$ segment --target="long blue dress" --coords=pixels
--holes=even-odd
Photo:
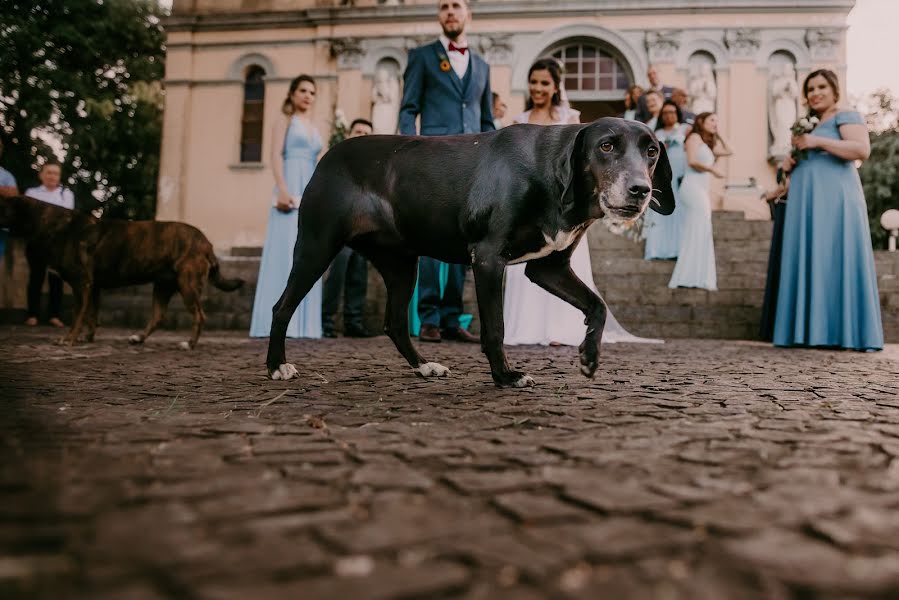
[[[270,333],[272,318],[272,309],[283,293],[292,266],[294,249],[298,232],[298,212],[295,208],[287,213],[282,213],[273,206],[270,211],[253,308],[250,331],[250,337],[267,337]],[[322,148],[322,140],[316,129],[294,115],[286,133],[283,153],[284,161],[283,171],[289,194],[296,199],[300,198],[315,169],[317,156]],[[286,336],[294,338],[320,338],[322,334],[321,315],[322,293],[322,281],[318,280],[300,304],[289,323]]]
[[[841,159],[822,150],[812,149],[793,170],[789,188],[784,230],[779,291],[773,341],[776,346],[812,346],[839,347],[860,350],[883,349],[883,335],[876,275],[866,205],[860,180],[854,162]],[[840,139],[839,126],[846,124],[864,124],[861,115],[854,111],[844,111],[819,124],[811,135]]]
[[[669,283],[669,288],[685,287],[702,288],[712,291],[717,291],[716,265],[713,238],[709,192],[710,173],[706,171],[698,171],[688,166],[679,190],[681,222],[681,237],[676,265]],[[715,163],[714,154],[707,144],[703,143],[699,145],[697,160],[702,164],[709,167]]]
[[[668,158],[672,171],[672,187],[675,197],[675,212],[670,215],[664,216],[650,210],[645,213],[644,220],[644,230],[645,239],[644,256],[645,260],[660,259],[672,259],[677,257],[681,234],[681,215],[678,209],[680,204],[678,189],[680,180],[684,177],[686,166],[686,155],[684,149],[685,125],[679,124],[669,132],[661,128],[655,132],[660,142],[665,144]]]

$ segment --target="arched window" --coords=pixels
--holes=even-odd
[[[558,48],[551,55],[560,60],[565,69],[564,86],[567,92],[572,92],[576,96],[585,96],[609,98],[623,96],[629,86],[630,80],[628,72],[619,59],[601,47],[587,43],[574,43]]]
[[[261,162],[265,88],[264,78],[265,70],[257,65],[253,65],[248,68],[245,75],[243,106],[241,125],[240,152],[240,162]]]

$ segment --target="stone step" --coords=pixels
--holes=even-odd
[[[262,251],[262,247],[254,246],[244,247],[238,246],[232,247],[232,248],[230,253],[232,257],[261,257]]]

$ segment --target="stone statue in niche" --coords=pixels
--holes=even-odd
[[[783,157],[790,152],[791,144],[791,127],[797,118],[798,110],[799,88],[794,67],[791,63],[785,62],[773,68],[768,83],[768,113],[769,127],[772,138],[772,143],[769,149],[769,157]]]
[[[688,83],[688,90],[691,100],[691,105],[690,110],[697,115],[704,112],[715,112],[716,108],[717,88],[711,63],[702,63],[693,71]]]
[[[388,69],[380,66],[375,73],[372,95],[372,114],[373,134],[396,134],[398,125],[398,117],[401,99],[399,78]]]

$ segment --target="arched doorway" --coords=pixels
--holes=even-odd
[[[618,116],[624,112],[624,97],[629,86],[634,80],[633,73],[619,52],[595,39],[582,38],[566,40],[550,48],[546,53],[559,60],[564,69],[564,86],[572,107],[581,111],[581,122],[589,122],[605,116]]]

